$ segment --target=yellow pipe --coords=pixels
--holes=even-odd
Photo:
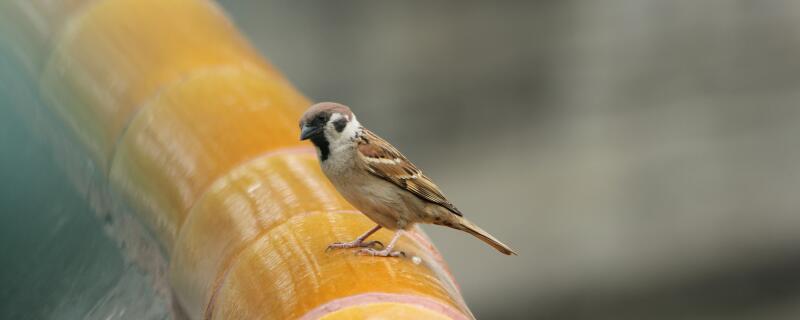
[[[442,259],[425,235],[418,229],[398,244],[410,257],[401,259],[357,256],[348,251],[324,252],[328,243],[354,238],[374,225],[338,195],[321,173],[312,148],[298,141],[297,119],[310,102],[299,93],[247,43],[214,2],[199,0],[67,0],[54,3],[44,0],[2,0],[0,26],[38,81],[41,93],[54,113],[69,127],[97,165],[107,175],[112,192],[122,196],[157,237],[170,262],[169,277],[175,295],[191,319],[221,319],[341,319],[368,316],[439,319],[472,317]],[[389,241],[388,232],[378,232],[375,239]]]

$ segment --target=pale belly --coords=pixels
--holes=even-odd
[[[419,222],[419,208],[414,203],[416,199],[410,199],[409,194],[387,181],[371,175],[357,177],[351,174],[335,175],[328,175],[334,185],[344,198],[368,217],[382,227],[393,230],[410,228],[414,222]]]
[[[392,183],[371,174],[362,168],[357,168],[353,166],[358,161],[354,161],[355,150],[348,147],[344,147],[332,153],[328,159],[321,163],[323,171],[343,197],[351,204],[380,226],[391,230],[408,229],[416,223],[431,223],[434,217],[439,215],[437,208],[431,208],[430,204],[420,199],[411,193],[400,188]]]

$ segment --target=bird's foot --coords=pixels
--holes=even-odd
[[[379,245],[381,249],[385,246],[379,241],[370,241],[366,242],[359,240],[355,240],[350,242],[338,242],[328,245],[326,251],[337,249],[350,248],[371,248]]]
[[[355,252],[358,254],[374,256],[389,257],[396,257],[405,256],[405,253],[401,251],[392,251],[391,248],[386,248],[382,250],[377,250],[370,248],[363,248]]]

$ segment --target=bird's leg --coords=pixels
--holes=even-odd
[[[366,232],[354,240],[350,242],[339,242],[333,243],[328,246],[326,250],[345,248],[367,247],[371,247],[377,245],[384,246],[380,241],[373,241],[365,242],[366,238],[367,238],[381,228],[380,224],[376,226]]]
[[[363,248],[357,251],[357,253],[362,254],[374,256],[393,257],[405,256],[405,253],[401,251],[392,251],[395,244],[400,237],[404,232],[403,230],[398,230],[388,245],[382,250],[378,250],[370,248]]]

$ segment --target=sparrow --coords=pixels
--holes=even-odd
[[[300,140],[310,140],[316,148],[322,170],[341,195],[377,225],[353,241],[332,243],[327,249],[359,248],[358,253],[375,256],[396,257],[406,254],[392,250],[400,236],[418,223],[441,225],[467,232],[507,255],[517,255],[514,251],[491,235],[463,217],[462,212],[446,199],[439,187],[392,145],[361,125],[348,106],[331,102],[322,102],[311,106],[300,119]],[[378,241],[366,241],[368,237],[382,228],[395,231],[393,238],[382,250],[377,250]]]

